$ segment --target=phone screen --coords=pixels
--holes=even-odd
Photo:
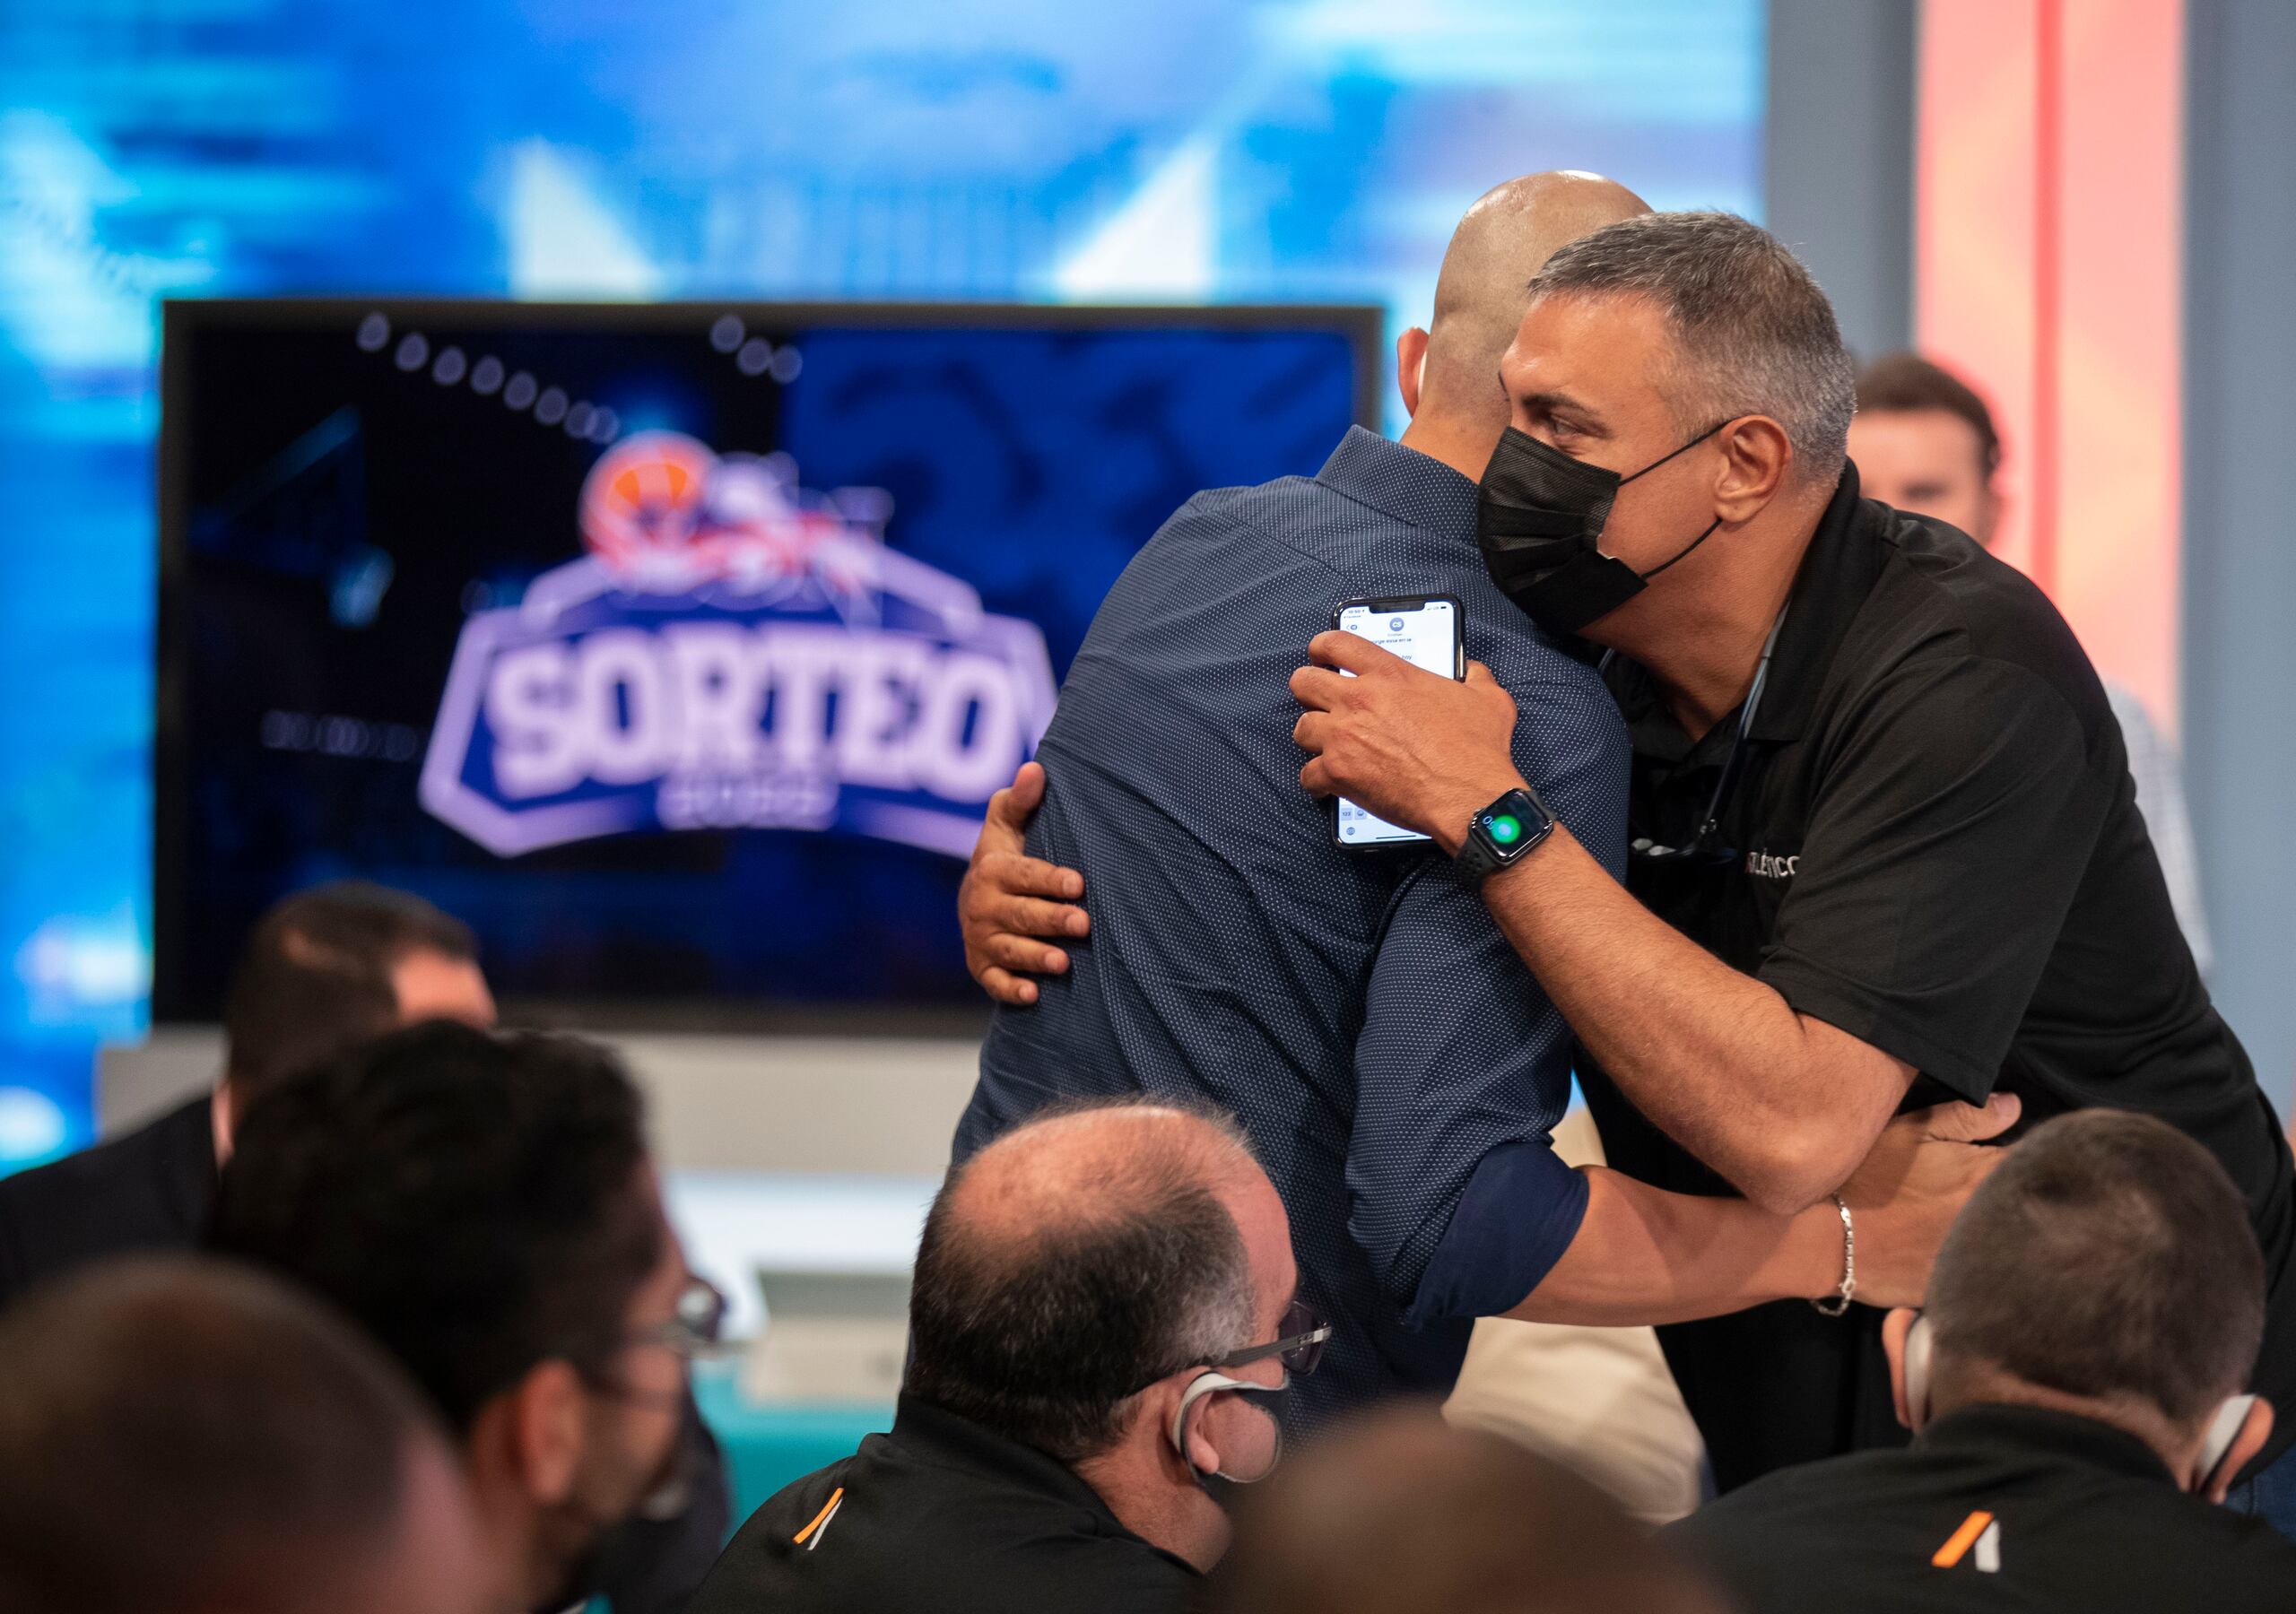
[[[1420,667],[1450,679],[1458,676],[1459,628],[1457,603],[1446,597],[1422,601],[1359,602],[1344,606],[1337,614],[1336,627],[1361,637]],[[1390,823],[1343,798],[1336,803],[1337,837],[1343,846],[1360,847],[1424,842],[1430,837]]]

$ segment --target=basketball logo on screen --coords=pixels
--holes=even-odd
[[[594,466],[581,490],[580,527],[588,554],[536,577],[517,605],[475,611],[463,627],[418,789],[424,808],[474,841],[502,856],[618,834],[711,829],[833,829],[966,856],[989,796],[1032,751],[1050,716],[1056,693],[1046,641],[1034,623],[987,612],[971,586],[885,545],[889,499],[878,490],[805,490],[786,456],[722,456],[681,434],[648,431],[623,440]]]

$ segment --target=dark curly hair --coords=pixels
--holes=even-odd
[[[660,1259],[665,1229],[648,1179],[641,1099],[613,1054],[573,1037],[495,1034],[447,1022],[404,1029],[363,1046],[265,1096],[242,1119],[221,1183],[211,1245],[289,1276],[331,1300],[376,1336],[431,1396],[454,1428],[465,1430],[477,1410],[548,1358],[563,1358],[588,1374],[601,1370],[619,1346],[633,1294]]]

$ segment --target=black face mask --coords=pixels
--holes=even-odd
[[[1702,442],[1729,423],[1723,421],[1630,476],[1586,464],[1510,426],[1503,432],[1480,482],[1477,519],[1479,545],[1491,577],[1514,603],[1550,633],[1573,636],[1641,592],[1648,580],[1684,559],[1720,525],[1719,517],[1670,560],[1643,574],[1598,550],[1598,542],[1619,489]]]

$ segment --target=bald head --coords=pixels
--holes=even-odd
[[[491,1584],[458,1468],[417,1393],[374,1345],[304,1296],[253,1271],[203,1258],[166,1256],[102,1263],[19,1302],[0,1323],[0,1609],[100,1614],[165,1614],[227,1609],[254,1614],[375,1614],[415,1608],[444,1614],[483,1608]]]
[[[1177,1108],[1144,1103],[1071,1109],[1032,1122],[992,1142],[952,1177],[947,1193],[952,1215],[964,1225],[968,1237],[987,1245],[1022,1245],[1080,1223],[1127,1218],[1177,1181],[1189,1181],[1213,1193],[1259,1170],[1241,1136],[1225,1122]]]
[[[1508,419],[1508,403],[1497,378],[1499,360],[1512,340],[1530,300],[1529,282],[1557,247],[1609,224],[1651,211],[1640,198],[1614,181],[1578,171],[1559,170],[1525,176],[1490,189],[1469,208],[1452,236],[1439,276],[1418,407],[1421,415],[1437,414],[1462,428],[1487,430],[1494,439]]]
[[[1382,1411],[1300,1453],[1239,1518],[1236,1545],[1222,1572],[1218,1614],[1718,1614],[1722,1605],[1595,1488],[1561,1467],[1491,1433],[1447,1426],[1431,1406]]]
[[[908,1393],[1073,1463],[1107,1450],[1123,1431],[1126,1401],[1152,1382],[1248,1344],[1255,1324],[1255,1253],[1243,1226],[1263,1202],[1280,1228],[1281,1206],[1241,1138],[1228,1123],[1164,1106],[1135,1103],[1066,1111],[1016,1128],[952,1172],[927,1216],[914,1271]]]

